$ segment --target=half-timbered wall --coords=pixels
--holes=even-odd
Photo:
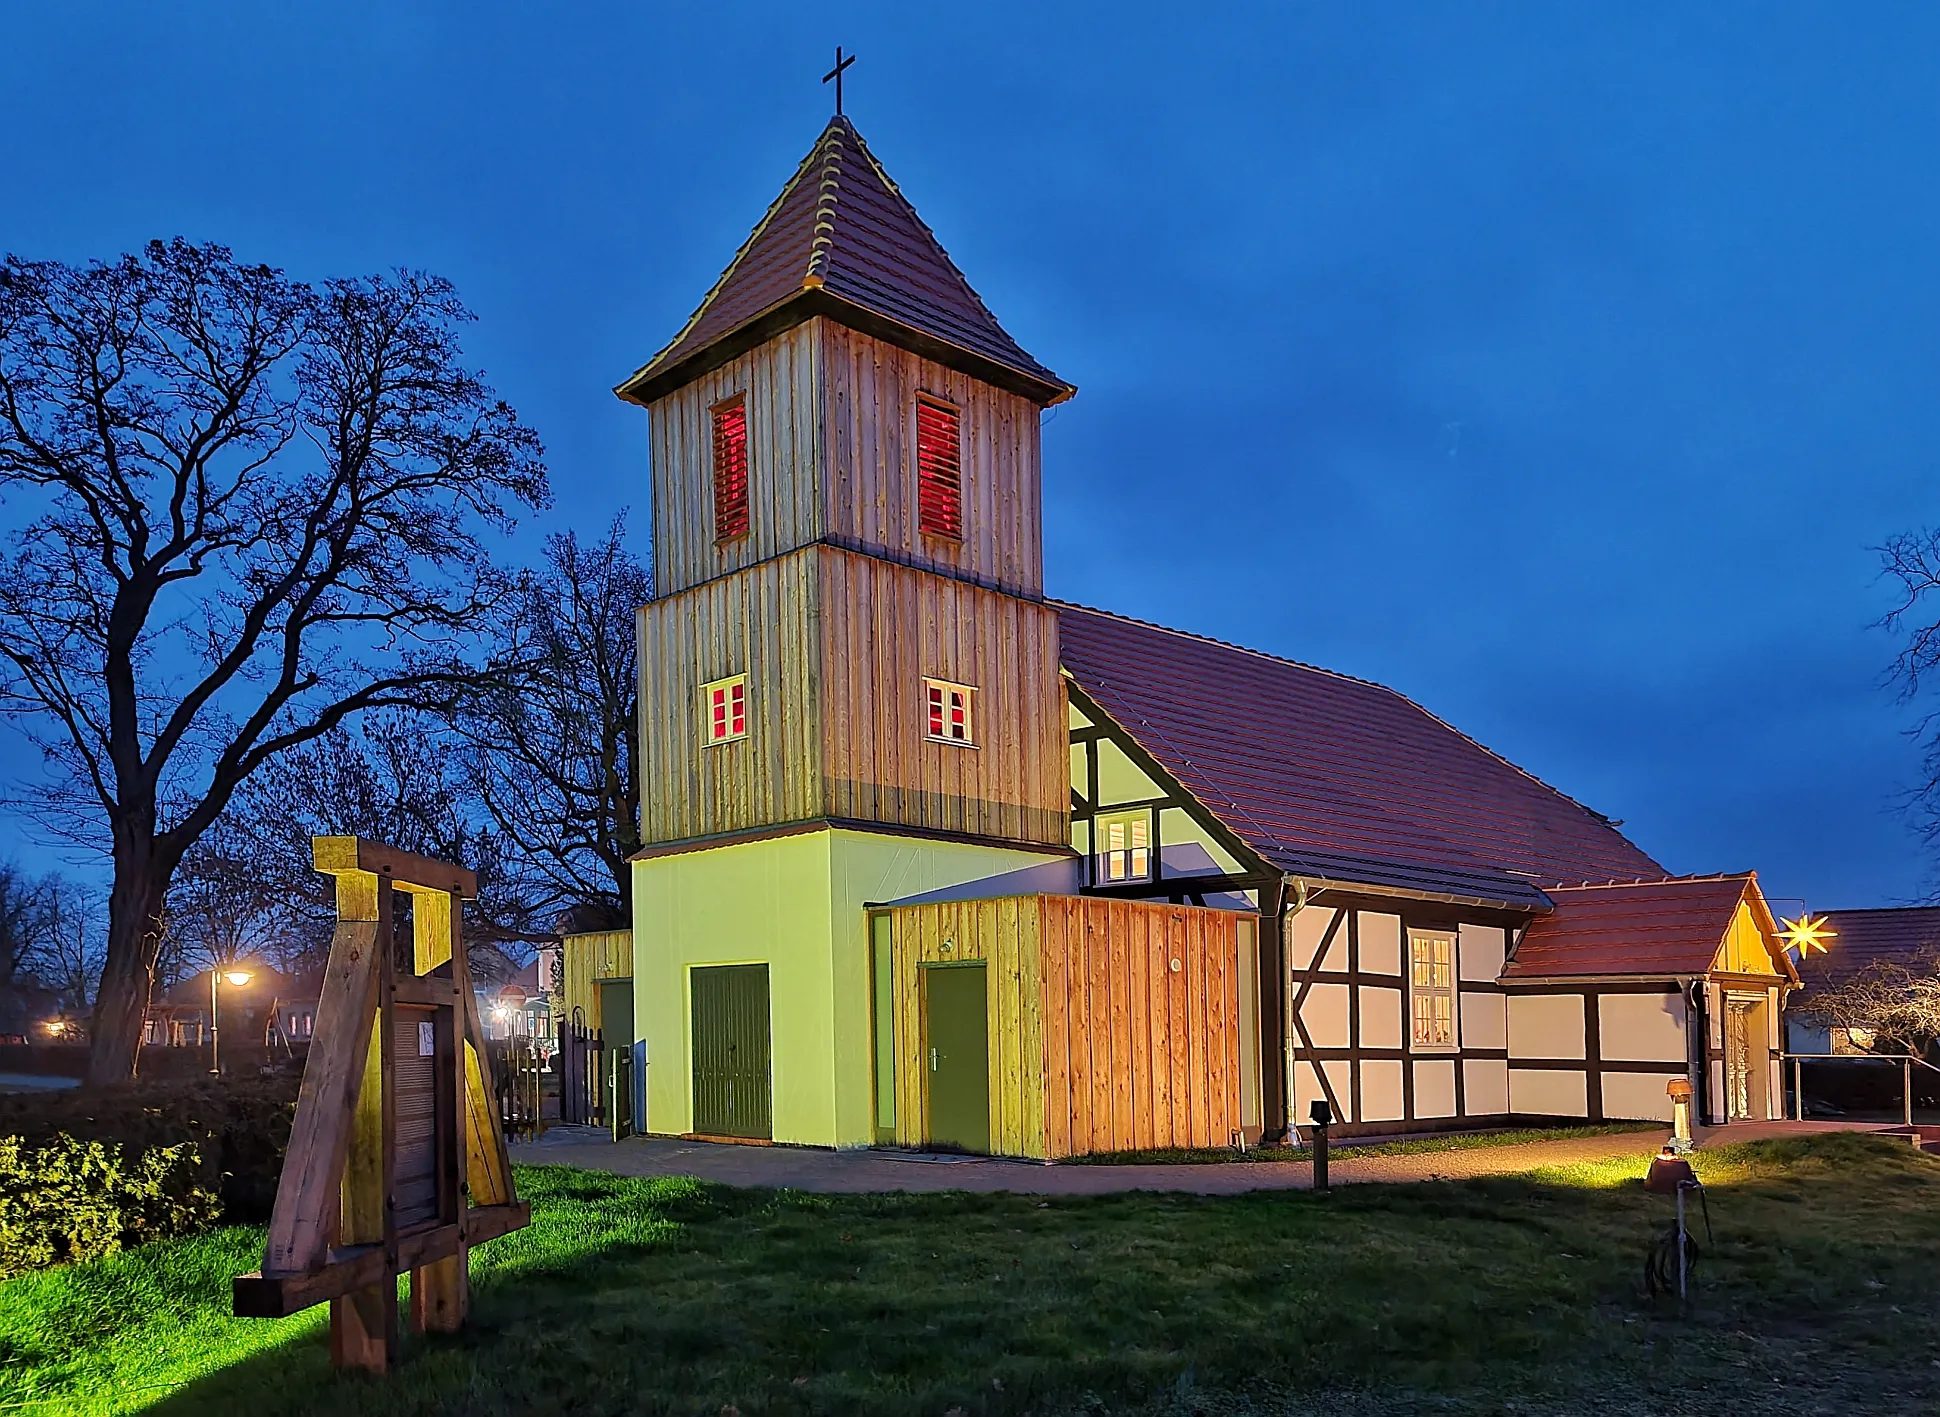
[[[828,539],[1033,597],[1042,590],[1040,410],[1030,401],[833,322],[817,318],[823,390],[824,445],[828,456],[822,524]],[[917,526],[914,451],[917,395],[938,398],[961,411],[962,541],[923,536]]]
[[[820,591],[823,812],[836,819],[877,822],[1021,843],[1063,846],[1068,834],[1063,682],[1058,669],[1057,612],[1045,605],[882,560],[833,548],[820,548]],[[925,677],[973,687],[973,747],[934,741],[926,736]]]
[[[822,530],[820,379],[820,319],[791,329],[653,403],[650,409],[655,594],[662,598],[815,541]],[[713,510],[712,408],[737,394],[746,399],[749,452],[749,531],[744,537],[717,544]]]
[[[1406,902],[1385,910],[1311,904],[1288,915],[1287,948],[1292,1015],[1291,1066],[1294,1122],[1305,1125],[1314,1102],[1325,1098],[1335,1119],[1348,1127],[1395,1130],[1407,1124],[1446,1126],[1460,1119],[1499,1118],[1510,1112],[1508,1026],[1503,993],[1496,981],[1505,956],[1506,936],[1501,925],[1472,923],[1451,927],[1445,914],[1417,919]],[[1455,1045],[1443,1048],[1416,1048],[1412,1042],[1408,969],[1410,925],[1455,933]]]

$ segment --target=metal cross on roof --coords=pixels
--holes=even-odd
[[[835,112],[839,117],[843,112],[842,82],[844,70],[855,62],[854,54],[844,58],[842,48],[838,45],[835,52],[835,67],[827,74],[823,76],[822,82],[828,83],[832,80],[835,85]]]

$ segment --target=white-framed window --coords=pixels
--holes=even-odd
[[[926,737],[931,740],[967,747],[976,747],[974,727],[974,705],[976,692],[975,687],[925,678]]]
[[[1151,873],[1150,813],[1142,811],[1123,815],[1100,817],[1097,827],[1100,881],[1108,883],[1148,879]]]
[[[1408,930],[1411,1031],[1411,1047],[1417,1051],[1454,1051],[1458,1047],[1456,1027],[1455,931],[1451,930]]]
[[[704,744],[710,747],[746,738],[748,729],[747,676],[742,674],[710,682],[702,686],[702,703]]]

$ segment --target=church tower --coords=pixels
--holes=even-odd
[[[1067,720],[1054,610],[1042,602],[1040,412],[1075,392],[1007,335],[845,117],[836,116],[674,341],[616,390],[650,414],[655,600],[640,612],[642,841],[635,869],[635,1028],[649,1055],[648,1130],[838,1144],[869,1143],[876,1132],[867,905],[1069,859]]]

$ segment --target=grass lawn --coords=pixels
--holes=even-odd
[[[1588,1164],[1515,1178],[1210,1198],[1143,1194],[1048,1201],[1004,1195],[825,1196],[721,1189],[686,1180],[631,1180],[550,1167],[521,1170],[535,1224],[475,1255],[475,1316],[464,1336],[411,1345],[401,1371],[382,1383],[329,1370],[320,1311],[276,1324],[227,1318],[227,1278],[260,1258],[261,1232],[242,1228],[0,1284],[0,1411],[295,1414],[726,1413],[926,1414],[1633,1413],[1911,1412],[1940,1410],[1940,1164],[1892,1141],[1838,1135],[1758,1144],[1702,1156],[1718,1242],[1706,1252],[1689,1314],[1642,1297],[1641,1256],[1669,1203],[1640,1192],[1638,1161]]]

